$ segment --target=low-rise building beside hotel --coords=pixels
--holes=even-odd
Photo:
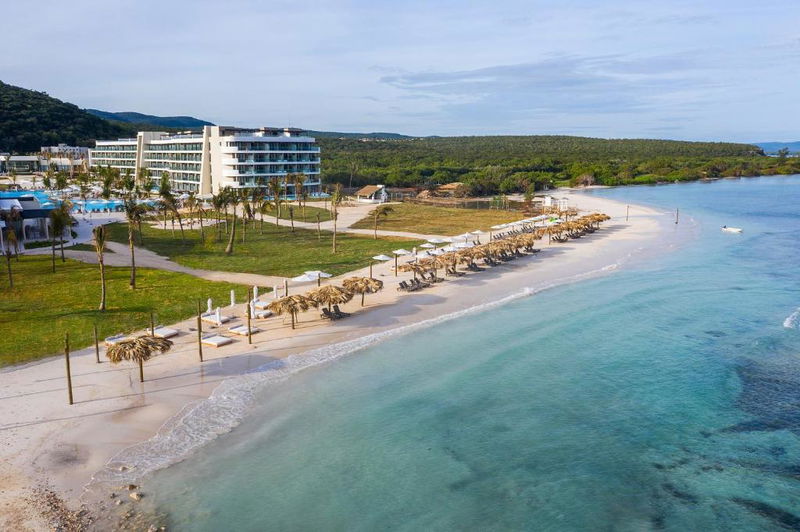
[[[89,148],[80,146],[71,146],[61,143],[56,146],[45,146],[41,147],[40,152],[47,157],[47,156],[51,156],[75,159],[88,159],[89,155]]]
[[[164,132],[139,132],[136,138],[96,142],[96,147],[90,150],[91,165],[97,167],[112,167],[124,174],[128,172],[138,180],[143,180],[142,169],[146,170],[157,185],[165,172],[174,190],[202,194],[215,194],[227,187],[235,189],[265,187],[272,178],[280,178],[289,196],[297,194],[293,180],[285,179],[292,174],[301,174],[305,176],[304,190],[311,194],[320,192],[320,150],[313,137],[307,136],[301,129],[287,128],[266,128],[250,129],[219,126],[205,126],[201,132],[170,133]]]

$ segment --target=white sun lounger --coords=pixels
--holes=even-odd
[[[256,310],[254,318],[257,319],[265,319],[271,317],[273,314],[273,312],[269,310]]]
[[[232,333],[243,336],[247,336],[247,325],[239,325],[228,329]],[[251,334],[259,333],[261,330],[260,328],[251,326],[250,329]]]
[[[108,337],[104,340],[106,346],[115,345],[120,342],[129,338],[129,336],[125,334],[120,334]]]
[[[217,324],[217,317],[215,312],[210,314],[204,314],[200,316],[202,320],[213,324]],[[232,319],[227,316],[221,315],[220,318],[221,323],[226,323]]]
[[[229,344],[233,342],[233,340],[227,337],[217,334],[209,335],[202,338],[201,343],[205,345],[216,347],[220,347]]]
[[[266,309],[270,303],[271,302],[265,301],[256,300],[253,305],[258,309]]]
[[[154,336],[162,338],[170,338],[178,335],[180,331],[167,327],[161,326],[154,329]]]

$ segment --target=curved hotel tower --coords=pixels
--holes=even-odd
[[[157,185],[165,171],[175,191],[195,192],[201,195],[214,194],[227,187],[236,188],[264,187],[274,177],[284,180],[288,174],[304,174],[306,193],[320,192],[320,150],[313,137],[305,136],[303,130],[291,128],[268,128],[248,129],[219,126],[204,126],[202,132],[172,133],[142,131],[135,138],[110,141],[96,141],[96,147],[90,150],[90,162],[92,166],[111,167],[140,179],[141,169],[147,169]],[[289,195],[297,194],[290,180],[284,187]]]

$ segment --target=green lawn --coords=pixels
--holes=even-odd
[[[391,205],[393,212],[384,218],[379,219],[378,230],[404,231],[428,234],[454,235],[478,229],[488,230],[491,226],[518,220],[523,218],[523,214],[515,211],[467,209],[440,207],[407,203]],[[374,217],[368,216],[357,222],[351,227],[365,229],[374,229]]]
[[[200,243],[198,230],[185,230],[186,242],[182,244],[179,233],[174,239],[171,232],[143,225],[145,247],[180,264],[195,268],[294,277],[308,270],[321,270],[337,275],[368,265],[372,256],[403,247],[408,249],[422,242],[400,238],[380,238],[376,240],[367,236],[338,233],[337,238],[337,254],[331,254],[332,232],[322,231],[321,241],[314,230],[296,229],[294,233],[287,227],[264,223],[264,233],[260,234],[260,224],[248,225],[245,243],[241,243],[242,229],[241,223],[237,222],[236,242],[233,255],[228,256],[224,253],[228,236],[223,233],[220,242],[216,240],[216,228],[206,228],[206,242]],[[127,226],[123,224],[108,225],[111,240],[127,244]]]
[[[55,275],[51,271],[51,258],[46,255],[21,256],[20,262],[12,261],[14,276],[14,290],[9,292],[5,264],[0,279],[0,366],[23,362],[58,353],[63,349],[63,336],[65,331],[70,332],[71,346],[76,350],[93,344],[92,324],[97,323],[100,339],[117,333],[134,331],[149,326],[149,311],[155,312],[157,323],[170,324],[194,315],[198,299],[202,300],[203,308],[208,297],[221,302],[229,302],[231,289],[236,289],[241,302],[245,299],[246,288],[239,285],[206,281],[189,275],[150,269],[137,269],[137,290],[128,289],[129,272],[127,268],[106,267],[107,283],[107,309],[104,313],[97,310],[100,292],[99,271],[97,266],[71,260],[57,262]]]

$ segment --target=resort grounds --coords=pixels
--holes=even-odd
[[[226,333],[230,326],[246,323],[245,292],[251,284],[234,284],[239,304],[227,306],[231,284],[210,280],[192,269],[217,270],[234,281],[239,275],[263,275],[273,280],[319,269],[338,275],[324,282],[338,285],[345,276],[369,276],[370,257],[401,247],[409,249],[432,237],[443,237],[485,227],[469,217],[416,225],[413,218],[394,226],[381,222],[377,241],[369,228],[353,228],[369,209],[349,214],[343,207],[339,220],[339,253],[330,259],[330,240],[320,247],[315,223],[296,223],[294,236],[287,222],[265,225],[265,235],[250,226],[244,244],[237,243],[233,257],[221,256],[222,243],[205,250],[186,230],[187,245],[171,238],[171,229],[145,228],[143,256],[149,250],[164,254],[160,259],[177,265],[174,272],[141,268],[136,294],[127,288],[126,254],[119,241],[107,256],[123,262],[109,267],[109,306],[120,318],[105,317],[101,337],[114,333],[144,334],[154,308],[159,322],[180,331],[171,350],[145,363],[145,383],[139,383],[137,367],[125,363],[110,365],[101,346],[101,363],[97,363],[92,345],[73,352],[71,358],[75,404],[67,405],[64,359],[55,348],[42,360],[2,369],[3,390],[0,407],[9,423],[1,427],[6,444],[2,449],[0,504],[7,508],[2,528],[41,525],[41,518],[27,502],[36,486],[49,486],[74,509],[82,501],[93,513],[104,507],[125,512],[136,505],[120,488],[148,471],[129,448],[150,444],[166,435],[159,427],[180,425],[178,416],[188,416],[221,382],[255,371],[280,371],[295,357],[320,357],[320,349],[329,349],[344,342],[376,342],[380,335],[401,334],[464,312],[490,312],[491,304],[562,283],[611,272],[644,253],[666,252],[673,245],[664,229],[673,221],[670,215],[639,206],[632,207],[587,195],[575,194],[569,198],[583,213],[604,212],[612,217],[597,232],[563,243],[537,242],[538,252],[409,293],[396,290],[397,283],[411,280],[413,273],[394,274],[392,261],[376,263],[372,275],[385,283],[383,291],[367,295],[362,308],[358,296],[341,308],[352,316],[336,321],[323,320],[318,310],[300,314],[297,329],[291,329],[287,315],[252,321],[261,331],[252,335],[252,345],[244,336],[221,348],[203,347],[204,362],[199,362],[195,316],[197,301],[211,297],[233,321],[219,326],[204,324],[204,331]],[[11,326],[1,332],[0,341],[16,334],[10,345],[19,346],[20,335],[34,345],[38,336],[53,337],[25,354],[26,360],[41,356],[64,338],[62,328],[75,327],[69,319],[96,319],[97,266],[68,259],[66,263],[57,262],[58,293],[43,285],[24,297],[24,306],[36,301],[30,316],[14,316]],[[22,257],[18,280],[49,276],[49,250],[42,255]],[[108,496],[111,489],[124,496],[125,502],[117,509]],[[93,477],[109,481],[87,493],[83,491]],[[152,462],[159,468],[180,457],[163,455]],[[290,294],[303,293],[315,285],[290,285]],[[184,453],[203,441],[185,441]],[[32,319],[36,323],[33,331],[20,331]],[[112,229],[113,240],[121,241],[119,229]],[[87,338],[76,335],[81,345],[89,345]],[[147,485],[138,488],[147,496]]]

